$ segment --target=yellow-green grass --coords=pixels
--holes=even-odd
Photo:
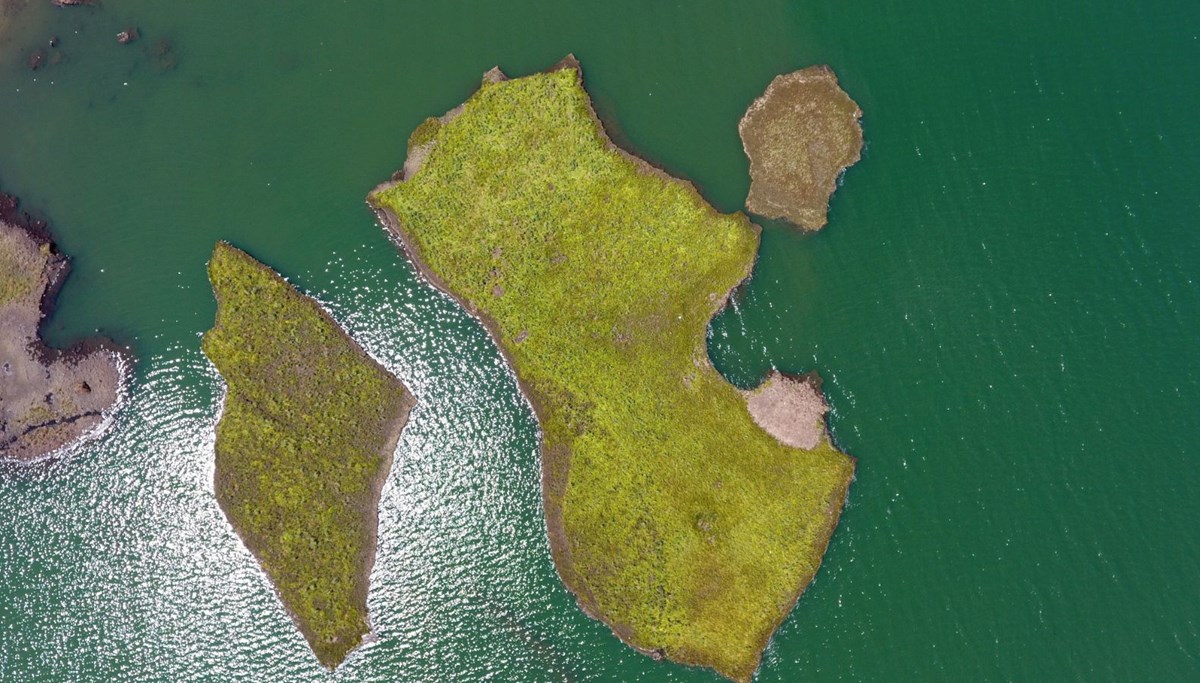
[[[27,246],[25,238],[14,229],[5,229],[0,225],[0,307],[22,301],[34,288],[42,277],[48,256],[46,252]]]
[[[401,382],[372,360],[314,301],[300,294],[271,269],[227,244],[219,242],[207,267],[218,304],[215,326],[203,336],[203,349],[227,382],[228,392],[216,434],[215,493],[222,510],[270,578],[282,601],[323,665],[334,668],[370,629],[366,604],[369,574],[374,560],[379,491],[390,467],[392,453],[414,401]]]
[[[853,461],[825,439],[812,452],[786,448],[752,422],[742,395],[710,366],[706,347],[706,327],[732,288],[749,276],[758,246],[758,231],[743,214],[719,215],[691,188],[612,146],[595,116],[576,64],[570,59],[554,71],[509,81],[486,80],[458,114],[424,123],[409,145],[429,151],[421,169],[404,181],[378,188],[370,199],[425,274],[482,319],[503,349],[538,416],[543,438],[543,497],[554,559],[562,577],[587,611],[607,622],[628,644],[681,662],[711,667],[737,681],[750,678],[772,633],[816,571],[853,475]]]

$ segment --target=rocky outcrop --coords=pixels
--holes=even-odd
[[[38,328],[69,268],[66,257],[57,252],[47,233],[45,224],[17,211],[16,199],[0,194],[0,459],[30,461],[50,456],[101,428],[117,402],[123,379],[124,355],[112,342],[104,339],[89,340],[66,350],[47,348],[38,337]]]

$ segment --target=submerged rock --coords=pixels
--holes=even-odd
[[[752,103],[739,123],[739,131],[750,165],[751,185],[746,204],[748,211],[768,218],[785,220],[806,230],[818,230],[826,224],[828,204],[839,174],[859,160],[863,137],[859,123],[862,113],[858,106],[839,86],[835,74],[828,66],[815,66],[775,77],[764,94]]]
[[[169,40],[164,38],[156,41],[150,50],[149,54],[157,69],[161,72],[166,72],[175,69],[178,65],[178,57],[175,51],[174,46]]]

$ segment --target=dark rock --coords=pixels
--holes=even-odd
[[[132,26],[127,29],[117,34],[117,42],[123,45],[127,45],[137,41],[140,37],[139,29],[135,26]]]

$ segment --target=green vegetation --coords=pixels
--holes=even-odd
[[[379,490],[389,470],[393,451],[414,400],[401,383],[364,353],[315,302],[301,295],[277,274],[234,247],[219,243],[208,266],[218,305],[216,324],[203,338],[203,348],[227,382],[228,394],[216,435],[215,495],[228,518],[271,579],[282,600],[323,665],[336,667],[369,629],[366,601],[369,573],[374,560]]]
[[[423,145],[432,140],[436,137],[436,133],[441,124],[439,120],[431,117],[427,119],[415,129],[409,138],[409,146],[412,147]]]
[[[588,611],[599,616],[630,644],[686,663],[709,666],[738,681],[751,677],[767,640],[816,571],[852,478],[853,462],[824,439],[810,452],[785,447],[752,422],[743,396],[709,365],[706,346],[706,326],[731,289],[749,275],[758,245],[757,230],[744,215],[718,215],[692,188],[611,147],[594,114],[574,63],[557,70],[511,81],[485,82],[457,116],[419,129],[412,144],[433,143],[422,167],[407,180],[379,189],[371,196],[426,274],[482,317],[506,353],[537,412],[543,433],[543,495],[554,557],[561,575]]]

